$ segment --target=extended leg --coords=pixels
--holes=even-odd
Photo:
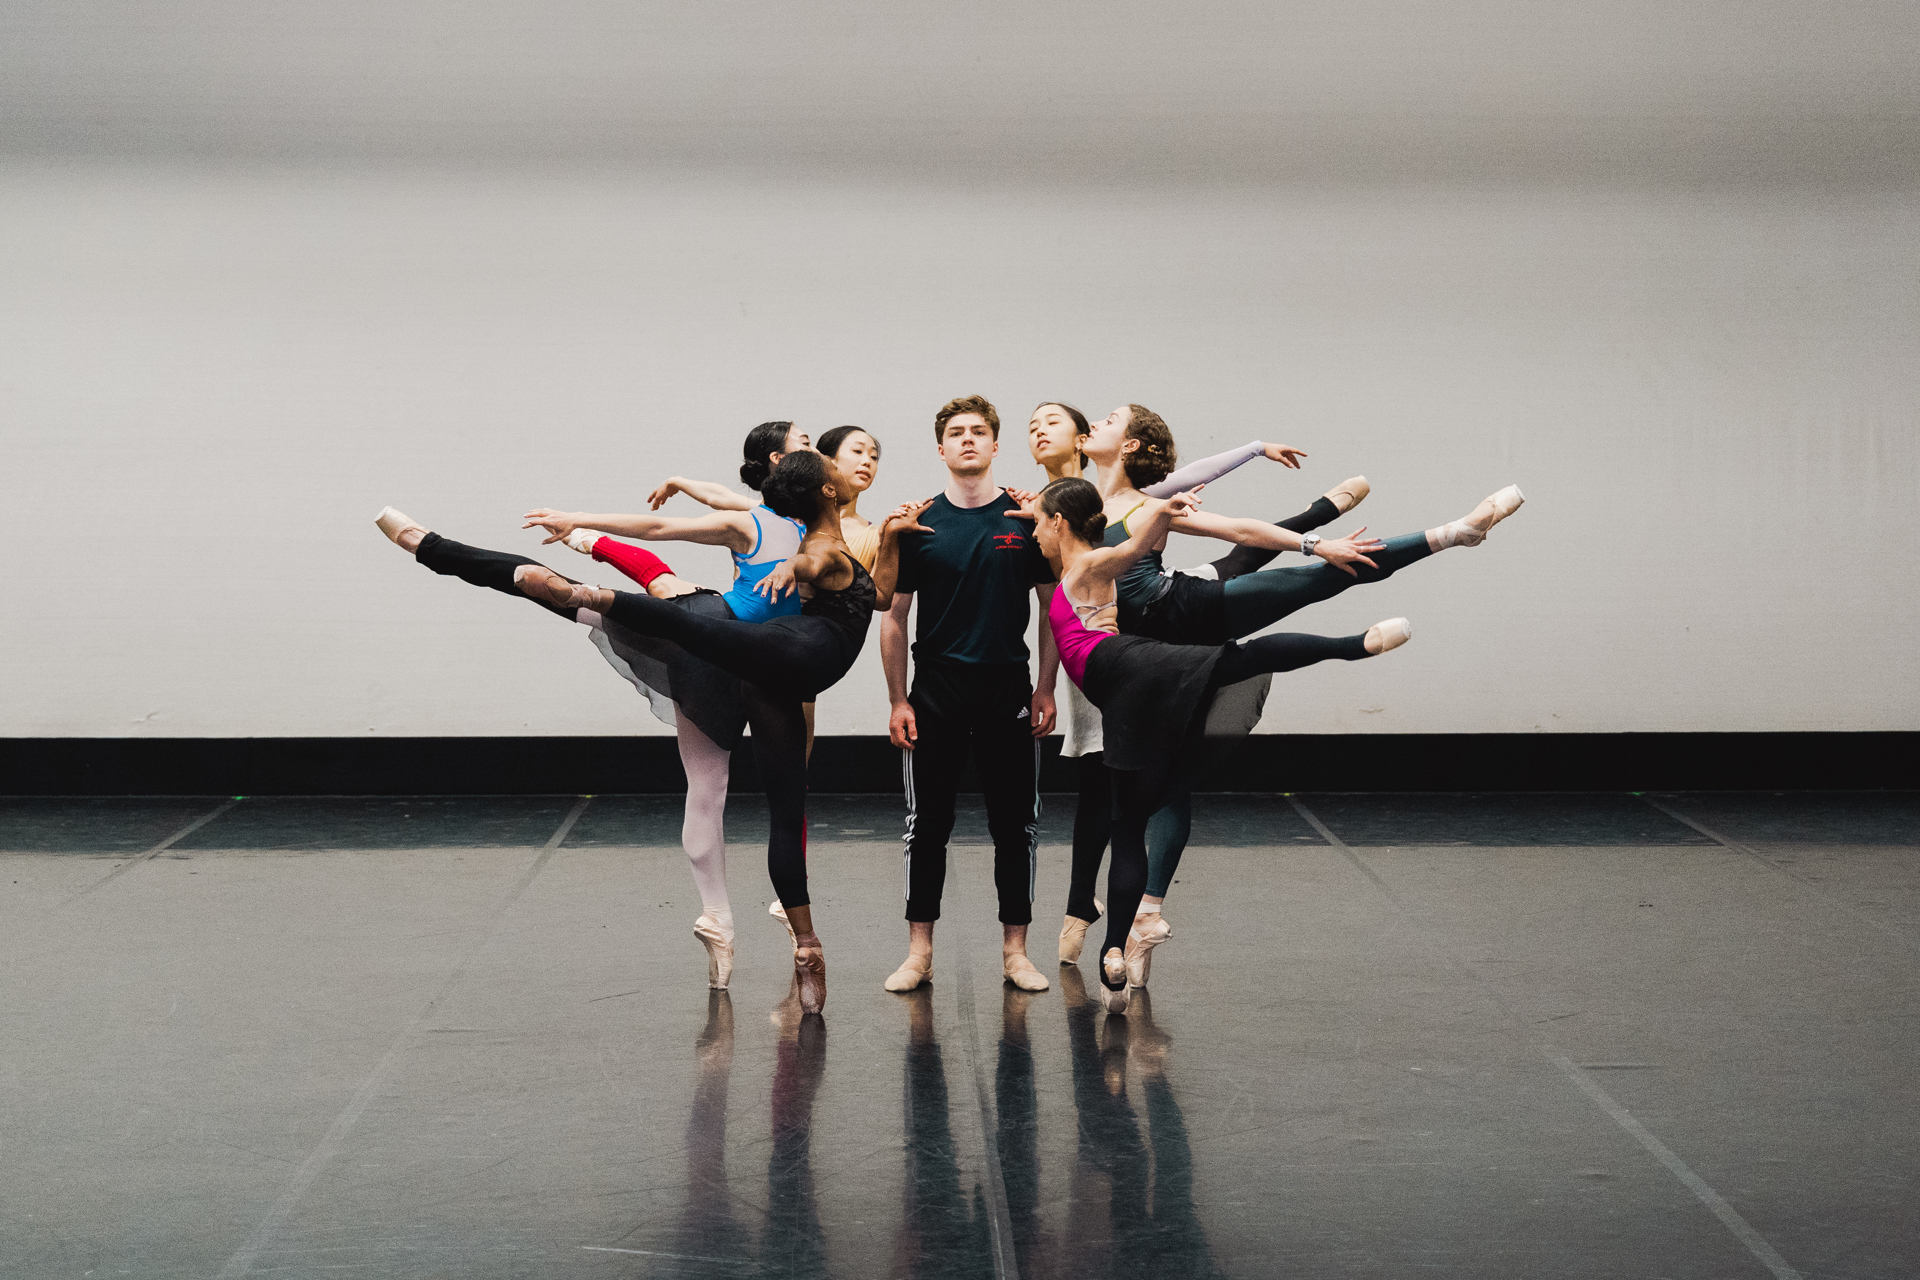
[[[617,591],[601,591],[589,604],[607,617],[637,632],[674,641],[697,656],[750,683],[782,691],[807,688],[819,679],[832,660],[829,640],[815,640],[799,628],[781,625],[793,619],[782,619],[767,623],[748,623],[729,618],[707,617],[649,596]]]
[[[1378,567],[1356,566],[1356,575],[1324,562],[1309,566],[1272,569],[1239,577],[1225,584],[1225,617],[1229,636],[1243,636],[1256,632],[1303,607],[1331,598],[1356,585],[1384,580],[1396,571],[1434,553],[1426,532],[1388,539],[1382,549],[1369,555]]]
[[[522,598],[528,598],[514,586],[514,571],[522,565],[538,565],[537,561],[525,557],[468,546],[429,531],[420,542],[415,554],[416,561],[438,574],[458,577],[463,581]],[[534,600],[542,607],[569,620],[576,620],[576,609],[541,600]]]
[[[1224,582],[1262,569],[1281,553],[1274,549],[1236,545],[1229,552],[1203,568],[1207,571],[1195,575],[1204,577],[1210,576]],[[1315,501],[1306,511],[1287,519],[1274,522],[1279,528],[1302,534],[1319,529],[1339,517],[1343,510],[1330,496],[1323,496]]]

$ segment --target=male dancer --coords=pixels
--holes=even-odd
[[[914,991],[929,975],[960,773],[971,747],[985,797],[1003,939],[1003,972],[1018,988],[1037,992],[1050,984],[1025,955],[1037,853],[1039,740],[1054,728],[1057,658],[1049,628],[1041,626],[1039,676],[1028,685],[1028,588],[1035,590],[1043,619],[1051,602],[1052,574],[1033,537],[1031,521],[1014,517],[1019,504],[992,480],[1001,421],[986,398],[968,395],[948,402],[935,417],[936,448],[950,475],[944,491],[919,518],[933,532],[901,539],[899,579],[892,608],[881,620],[881,649],[891,706],[890,739],[901,750],[908,810],[905,839],[909,956],[884,985],[888,991]],[[916,593],[921,602],[912,651],[916,668],[909,693],[907,619]]]

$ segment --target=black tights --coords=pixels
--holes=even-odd
[[[799,699],[773,695],[750,682],[743,682],[742,706],[751,729],[750,739],[765,791],[770,816],[768,872],[779,901],[788,908],[810,905],[805,858],[806,726]],[[514,585],[513,574],[518,566],[540,564],[530,558],[468,546],[429,532],[416,552],[416,560],[434,572],[522,599],[570,621],[576,621],[578,611],[527,596]],[[642,597],[655,606],[674,614],[684,613],[676,606]]]
[[[1227,647],[1215,666],[1208,685],[1208,694],[1194,713],[1177,750],[1149,768],[1132,771],[1108,770],[1113,818],[1111,837],[1112,854],[1108,882],[1108,927],[1101,957],[1111,948],[1123,948],[1148,881],[1147,826],[1154,813],[1166,803],[1176,781],[1203,745],[1206,715],[1214,691],[1262,673],[1290,671],[1326,660],[1356,660],[1370,656],[1364,648],[1364,634],[1337,638],[1294,633],[1277,633]]]
[[[1237,544],[1226,554],[1210,564],[1218,581],[1224,582],[1263,568],[1281,553],[1276,550]],[[1304,512],[1289,519],[1273,522],[1280,528],[1302,534],[1316,530],[1338,518],[1341,512],[1331,500],[1322,495]]]

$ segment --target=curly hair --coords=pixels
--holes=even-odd
[[[936,442],[943,440],[945,427],[951,418],[966,413],[975,413],[984,417],[996,442],[1000,432],[1000,420],[996,409],[984,396],[970,395],[952,399],[943,406],[936,415],[934,424]]]
[[[1130,420],[1125,432],[1125,439],[1139,441],[1140,448],[1122,453],[1122,462],[1130,483],[1136,488],[1143,488],[1163,480],[1175,469],[1177,458],[1176,448],[1170,429],[1159,415],[1137,404],[1129,404]]]
[[[823,500],[822,487],[828,483],[827,465],[821,454],[810,450],[800,450],[786,455],[772,470],[760,488],[766,505],[777,514],[809,523],[821,511]]]

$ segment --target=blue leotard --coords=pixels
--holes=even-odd
[[[799,521],[778,515],[763,504],[749,510],[756,527],[756,543],[748,553],[732,553],[736,575],[733,585],[723,596],[735,618],[743,622],[758,623],[773,618],[800,614],[802,603],[797,592],[789,592],[777,601],[770,601],[752,588],[778,564],[791,557],[799,548],[806,527]]]

